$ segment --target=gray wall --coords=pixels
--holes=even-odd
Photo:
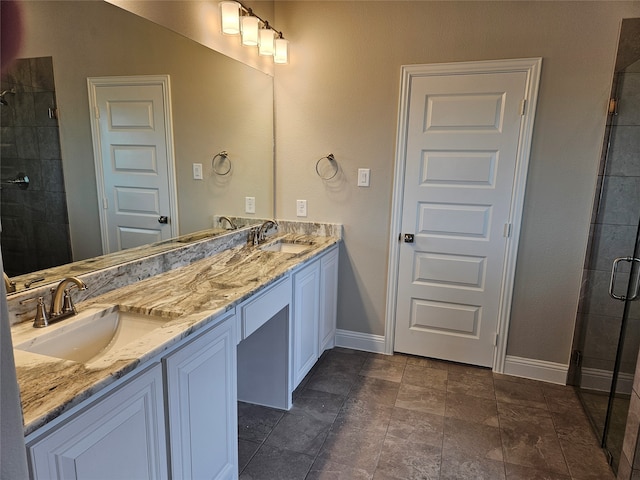
[[[413,64],[543,56],[542,78],[531,156],[516,276],[508,349],[509,355],[568,364],[600,152],[621,18],[640,16],[640,2],[348,2],[276,1],[276,24],[287,32],[291,42],[291,65],[276,71],[276,209],[278,217],[295,218],[295,199],[308,199],[309,219],[343,223],[346,231],[340,270],[339,328],[384,336],[388,244],[400,72],[402,64]],[[344,172],[344,183],[328,187],[314,174],[315,159],[333,151]],[[371,167],[371,188],[356,188],[357,168]]]

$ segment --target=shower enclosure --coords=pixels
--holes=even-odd
[[[584,268],[583,285],[578,313],[570,378],[614,469],[619,466],[640,341],[640,19],[625,19],[622,25],[612,92],[591,228],[590,240]]]
[[[4,267],[9,276],[19,275],[70,262],[71,254],[67,209],[57,117],[53,62],[51,57],[18,59],[9,69],[1,71],[0,86],[0,214],[2,227],[1,242]]]

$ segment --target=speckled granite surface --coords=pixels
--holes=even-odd
[[[317,223],[306,227],[282,226],[278,234],[269,238],[268,243],[280,238],[295,242],[311,242],[309,249],[295,255],[277,252],[268,252],[244,243],[223,250],[200,260],[188,262],[186,266],[162,273],[77,304],[79,312],[94,307],[117,305],[124,310],[144,313],[169,319],[165,324],[120,349],[108,353],[96,361],[81,364],[14,349],[24,417],[25,434],[29,434],[137,367],[141,363],[159,354],[190,334],[206,325],[221,319],[221,315],[297,267],[309,261],[339,241],[339,225],[336,236],[317,236],[304,233],[285,233],[290,231],[318,233]],[[43,331],[32,327],[29,321],[11,327],[14,346],[27,342]],[[46,328],[55,329],[59,325],[75,319],[71,318]],[[322,234],[332,229],[321,227]]]

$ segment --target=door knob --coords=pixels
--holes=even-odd
[[[404,237],[404,242],[407,243],[413,243],[414,241],[414,234],[410,234],[406,233],[402,236]]]
[[[158,218],[158,222],[161,224],[168,224],[168,217],[166,216],[161,216]]]

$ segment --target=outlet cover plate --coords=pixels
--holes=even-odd
[[[245,213],[255,213],[255,197],[245,197]]]
[[[359,168],[358,171],[358,181],[357,185],[361,187],[369,187],[370,185],[370,169],[368,168]]]
[[[306,217],[307,215],[307,200],[297,200],[296,203],[296,215],[299,217]]]

